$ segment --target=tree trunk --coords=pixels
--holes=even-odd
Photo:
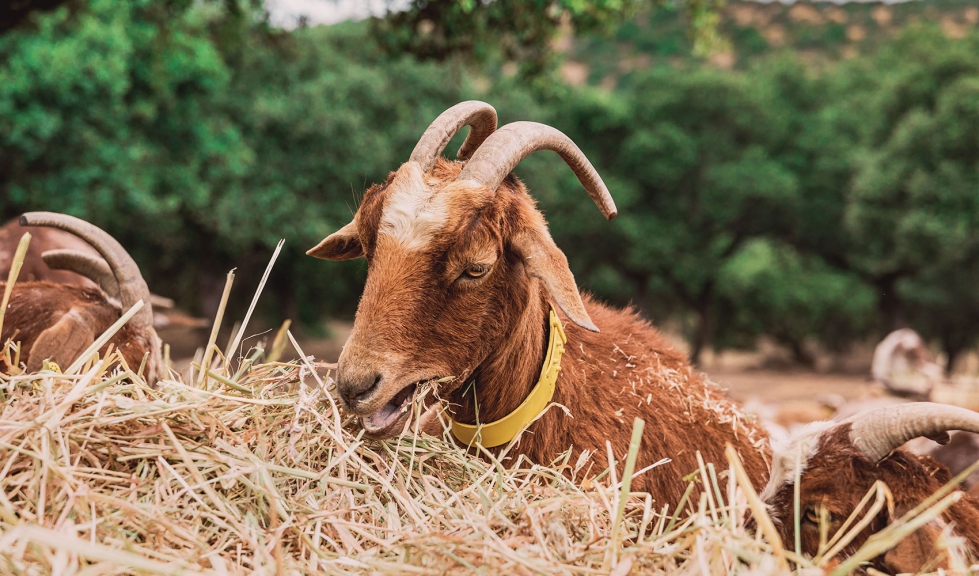
[[[652,308],[652,302],[649,295],[648,284],[648,277],[644,275],[631,275],[629,276],[635,285],[635,294],[632,301],[633,305],[637,307],[642,315],[647,319],[651,319],[650,311]]]
[[[204,318],[214,318],[218,310],[226,282],[228,272],[221,273],[223,267],[218,263],[218,259],[210,247],[214,244],[212,238],[208,238],[198,245],[202,247],[199,274],[197,280],[197,304],[199,312]]]
[[[906,327],[907,323],[904,317],[904,306],[896,290],[896,286],[899,276],[895,274],[889,274],[883,277],[879,278],[874,282],[878,293],[878,307],[884,322],[884,328],[889,332]]]
[[[299,320],[298,315],[298,307],[292,282],[278,282],[273,285],[273,290],[277,299],[279,317],[283,320],[287,319],[292,320],[293,324],[297,324]]]
[[[962,345],[960,340],[953,337],[950,333],[945,333],[940,338],[943,350],[947,356],[947,360],[945,368],[945,376],[947,377],[951,375],[956,360],[967,347]]]
[[[716,326],[716,320],[714,311],[713,290],[713,284],[708,284],[702,291],[697,303],[696,308],[698,319],[695,337],[691,347],[690,360],[695,366],[699,366],[701,359],[701,355],[706,347],[712,344],[715,336]]]
[[[810,368],[814,367],[816,362],[814,356],[806,350],[802,341],[797,339],[786,340],[786,342],[789,346],[793,356],[794,361],[800,364]]]

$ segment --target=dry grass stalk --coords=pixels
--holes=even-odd
[[[626,473],[620,482],[590,481],[586,490],[561,473],[572,468],[566,456],[552,467],[501,463],[471,456],[442,439],[409,435],[397,441],[374,443],[363,440],[354,420],[343,415],[332,396],[332,379],[302,354],[299,363],[264,362],[252,353],[250,369],[236,375],[210,371],[204,389],[174,378],[153,389],[121,368],[108,373],[112,358],[105,358],[78,375],[47,373],[3,378],[6,401],[0,408],[0,560],[4,573],[146,572],[265,573],[434,574],[508,570],[518,574],[700,573],[719,574],[788,573],[782,548],[745,531],[742,511],[759,504],[746,497],[736,458],[720,476],[706,464],[692,477],[709,488],[677,514],[639,493],[616,494],[632,480]],[[873,542],[875,551],[948,505],[948,497]],[[793,556],[804,570],[827,568]],[[666,473],[668,467],[639,473]]]
[[[197,383],[199,387],[204,384],[211,361],[212,354],[216,345],[216,341],[234,280],[235,275],[233,270],[228,272],[226,282],[219,305],[215,320],[212,325],[212,329],[208,341],[203,353],[203,357],[199,366],[200,370],[200,375]]]
[[[226,363],[230,363],[238,351],[242,338],[259,299],[273,267],[280,253],[286,239],[280,239],[269,262],[251,302],[244,319],[241,324],[234,332],[235,335],[232,342],[226,350]]]
[[[2,331],[2,327],[12,291],[18,277],[32,237],[30,233],[25,232],[21,239],[15,252],[7,278],[0,308],[0,331]]]
[[[150,387],[115,352],[86,354],[64,374],[51,371],[0,376],[0,572],[74,574],[116,573],[293,574],[432,574],[510,571],[517,574],[790,574],[789,559],[801,574],[850,569],[891,546],[960,497],[945,490],[870,541],[848,563],[837,566],[830,554],[812,561],[783,550],[766,511],[749,483],[733,450],[728,450],[729,468],[718,475],[712,463],[701,463],[677,511],[658,506],[649,494],[630,492],[631,479],[641,474],[677,473],[659,463],[634,473],[635,457],[642,435],[642,422],[637,421],[620,484],[615,465],[581,479],[586,462],[570,463],[570,451],[547,466],[496,458],[484,450],[477,459],[447,440],[412,433],[384,443],[365,441],[355,418],[345,416],[335,398],[330,366],[306,357],[284,323],[267,355],[262,345],[252,350],[234,374],[226,362],[211,364],[216,330],[198,362],[200,378],[176,376]],[[943,540],[956,567],[969,570],[962,541]],[[758,538],[744,528],[744,511],[751,509],[767,537]],[[288,364],[277,360],[288,340],[301,358]],[[834,536],[829,545],[851,540],[859,522],[848,533]],[[8,341],[3,349],[16,359],[19,346]]]

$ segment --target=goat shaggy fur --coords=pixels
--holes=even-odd
[[[818,422],[812,424],[783,446],[776,442],[772,478],[762,495],[785,547],[791,546],[794,540],[794,479],[796,454],[801,450],[803,457],[800,479],[800,536],[803,553],[814,556],[819,549],[819,507],[828,512],[830,538],[839,529],[877,480],[883,482],[893,497],[893,507],[885,506],[859,535],[837,556],[838,561],[850,556],[866,542],[867,538],[917,506],[952,479],[947,467],[927,456],[913,454],[902,449],[895,450],[876,463],[868,457],[851,441],[851,423]],[[939,518],[924,526],[889,551],[873,559],[871,564],[876,569],[890,574],[918,572],[926,567],[931,570],[949,567],[945,552],[935,545],[939,536],[947,528],[967,541],[973,553],[979,550],[979,502],[971,494],[965,494]]]
[[[587,468],[594,474],[606,467],[606,441],[622,469],[635,417],[647,421],[636,469],[667,459],[672,462],[636,477],[633,488],[650,492],[658,502],[676,506],[688,484],[682,477],[696,470],[698,450],[707,462],[723,463],[726,442],[735,445],[752,480],[762,484],[768,476],[768,435],[716,386],[689,365],[688,359],[634,311],[610,308],[586,296],[580,300],[565,257],[550,238],[544,219],[523,184],[511,174],[497,190],[470,190],[456,180],[464,164],[440,159],[426,175],[411,161],[367,192],[353,222],[310,250],[312,256],[333,260],[366,257],[369,273],[351,336],[339,360],[338,389],[346,407],[368,425],[395,410],[419,382],[454,375],[436,390],[451,417],[464,423],[493,422],[516,409],[538,381],[547,346],[549,309],[557,302],[568,339],[552,407],[529,427],[508,455],[522,455],[537,463],[548,463],[570,449],[569,471],[585,450],[593,456]],[[374,437],[389,437],[411,427],[407,413],[393,423],[367,430]],[[602,332],[587,330],[589,317]],[[472,267],[483,275],[473,278]]]

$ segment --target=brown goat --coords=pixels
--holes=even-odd
[[[63,368],[67,367],[127,310],[142,299],[145,306],[100,350],[103,355],[109,346],[120,352],[131,369],[137,370],[146,357],[145,375],[150,383],[157,383],[163,372],[160,341],[153,327],[153,315],[149,292],[136,264],[119,243],[101,229],[71,216],[44,212],[32,212],[20,217],[24,224],[56,227],[76,235],[90,244],[104,260],[77,253],[82,263],[74,265],[75,270],[89,270],[92,282],[104,289],[43,281],[18,282],[14,285],[0,337],[5,343],[9,339],[20,342],[20,360],[31,373],[40,370],[45,360],[52,360]],[[0,282],[1,291],[6,283]]]
[[[98,252],[83,240],[74,235],[59,229],[36,226],[21,226],[19,217],[8,222],[0,228],[0,280],[5,280],[8,276],[16,249],[21,238],[25,232],[29,232],[32,236],[18,279],[25,282],[44,281],[85,286],[92,288],[97,287],[96,283],[84,275],[68,270],[50,268],[44,261],[42,255],[51,250],[72,250],[99,258]]]
[[[800,462],[800,537],[803,553],[814,556],[820,547],[820,507],[828,521],[830,538],[841,527],[877,480],[886,484],[893,497],[893,507],[885,506],[868,525],[836,558],[842,560],[851,555],[873,534],[914,508],[952,479],[948,469],[930,457],[911,453],[898,448],[912,438],[925,437],[946,441],[949,430],[979,431],[979,414],[960,408],[930,403],[913,403],[885,407],[858,414],[842,422],[814,422],[789,438],[773,441],[772,476],[761,495],[785,547],[791,547],[794,541],[794,479]],[[944,512],[943,516],[924,526],[871,563],[875,569],[890,573],[916,573],[925,567],[948,568],[948,560],[936,545],[937,537],[947,528],[966,540],[973,554],[979,551],[979,501],[964,493],[961,499]]]
[[[91,260],[102,260],[97,251],[75,235],[58,229],[36,226],[21,226],[18,218],[9,221],[0,228],[0,280],[7,279],[18,243],[25,232],[29,232],[32,236],[18,279],[22,281],[45,281],[90,287],[95,287],[99,285],[86,275],[92,268]],[[171,299],[150,293],[150,301],[154,308],[154,328],[159,329],[170,327],[195,328],[205,327],[210,324],[207,319],[194,317],[176,308]],[[99,266],[103,277],[106,272],[104,263]],[[90,257],[87,262],[84,256]]]
[[[311,256],[331,260],[366,257],[369,272],[351,335],[339,359],[337,388],[346,409],[359,416],[369,438],[388,438],[411,426],[411,405],[420,383],[453,376],[435,389],[454,423],[494,423],[515,411],[536,388],[549,344],[551,302],[562,322],[567,339],[552,401],[557,404],[534,421],[508,454],[546,464],[570,449],[572,465],[587,451],[593,473],[605,468],[606,442],[610,442],[616,459],[624,462],[635,417],[647,421],[637,470],[668,457],[673,463],[639,475],[632,486],[650,492],[659,502],[676,505],[688,483],[681,478],[697,468],[696,451],[710,462],[723,463],[725,442],[735,445],[755,482],[767,478],[767,435],[742,415],[736,404],[689,365],[688,359],[634,311],[617,310],[580,296],[566,258],[552,240],[543,217],[523,184],[509,172],[529,153],[543,149],[555,150],[566,160],[608,219],[615,216],[615,207],[599,175],[568,137],[552,128],[529,122],[512,123],[495,132],[496,112],[487,104],[467,101],[443,113],[424,134],[408,162],[366,193],[353,221],[309,251]],[[466,124],[473,127],[459,154],[467,163],[446,161],[439,157],[449,139]]]

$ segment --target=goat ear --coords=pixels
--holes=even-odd
[[[363,256],[363,249],[360,241],[356,219],[326,238],[313,248],[307,251],[307,255],[322,259],[336,261],[352,259]]]
[[[918,574],[925,565],[932,566],[937,554],[946,554],[937,548],[936,544],[941,532],[934,526],[927,524],[903,539],[893,548],[884,555],[884,563],[889,573],[894,574]],[[942,568],[947,568],[948,561],[944,559],[937,567]]]
[[[50,360],[56,362],[61,369],[66,369],[95,339],[97,335],[82,319],[76,317],[74,313],[70,312],[54,325],[41,332],[31,348],[27,368],[27,372],[36,372],[42,369],[44,360]]]
[[[576,324],[595,333],[599,331],[586,312],[566,257],[553,241],[546,229],[530,228],[516,234],[512,243],[513,249],[522,259],[528,274],[542,281],[551,297],[568,317]]]

